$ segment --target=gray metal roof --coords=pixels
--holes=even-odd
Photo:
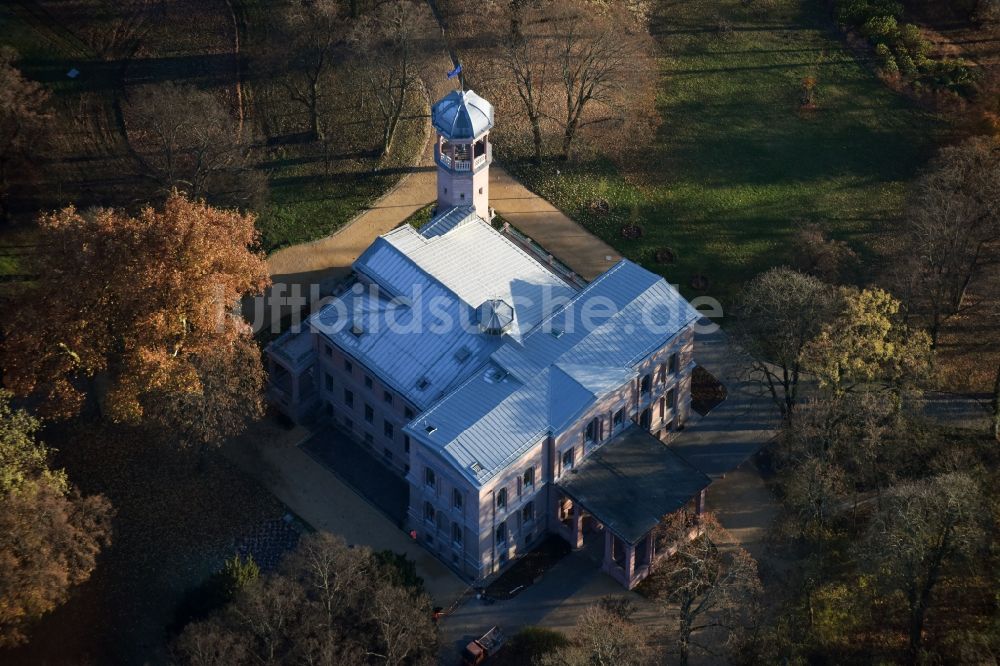
[[[425,237],[407,224],[377,239],[353,265],[363,280],[314,314],[309,320],[310,326],[358,359],[418,408],[425,409],[471,375],[508,336],[522,336],[544,318],[542,293],[558,299],[570,297],[577,291],[478,217],[463,215],[460,211],[454,214],[461,219],[446,232]],[[505,336],[487,335],[480,331],[476,310],[482,303],[496,297],[514,304],[514,320]],[[434,325],[448,321],[454,325]],[[539,300],[526,301],[525,295]]]
[[[435,128],[448,139],[475,139],[491,129],[494,121],[494,113],[492,105],[472,91],[454,90],[436,103],[432,109],[432,122]]]
[[[711,483],[711,479],[688,462],[683,457],[639,427],[632,426],[602,446],[558,482],[559,487],[609,529],[627,542],[635,544],[659,524],[663,517],[681,508]]]
[[[496,475],[549,433],[558,434],[576,421],[594,402],[636,376],[634,366],[699,318],[698,312],[673,288],[660,277],[624,259],[581,291],[520,340],[509,338],[492,354],[485,369],[475,373],[416,419],[409,431],[427,445],[438,450],[473,482],[481,485]],[[592,321],[585,320],[595,303],[601,303],[607,314]],[[425,425],[433,426],[434,431],[428,434]]]

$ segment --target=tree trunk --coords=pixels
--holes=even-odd
[[[994,387],[993,406],[993,433],[996,440],[1000,442],[1000,365],[998,365]]]
[[[576,117],[567,124],[564,134],[560,159],[566,162],[569,158],[570,152],[573,140],[574,140],[578,122]]]
[[[537,165],[542,165],[542,147],[543,141],[539,119],[536,114],[532,114],[531,119],[534,148],[534,160]]]

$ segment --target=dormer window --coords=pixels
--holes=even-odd
[[[426,377],[422,377],[416,382],[416,387],[420,390],[426,390],[430,384],[430,381]]]
[[[360,338],[364,334],[364,330],[360,323],[355,322],[351,328],[351,332],[356,338]]]
[[[425,432],[428,434],[433,434],[437,429],[436,427],[428,423],[425,427]]]

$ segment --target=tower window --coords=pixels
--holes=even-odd
[[[479,190],[479,194],[483,194],[484,192],[484,188],[480,187]]]
[[[460,199],[463,200],[464,200],[465,196],[464,197],[464,193],[461,193],[460,195]]]

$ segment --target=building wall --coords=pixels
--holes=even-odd
[[[558,517],[559,494],[552,485],[571,469],[564,462],[564,453],[573,450],[573,467],[580,465],[589,454],[640,417],[644,408],[651,407],[650,431],[664,437],[687,419],[690,411],[690,374],[693,363],[693,329],[687,329],[635,367],[639,376],[606,396],[556,436],[540,440],[503,472],[478,489],[431,448],[403,433],[403,428],[420,411],[383,382],[362,363],[318,333],[315,337],[317,357],[317,381],[323,411],[372,449],[391,469],[407,478],[410,488],[409,526],[420,542],[438,557],[468,578],[478,581],[497,572],[530,549],[548,532],[570,537]],[[672,388],[674,405],[660,414],[659,404]],[[586,442],[587,424],[596,419],[595,442]],[[508,539],[505,549],[497,540],[497,528],[503,523]],[[642,378],[649,374],[651,386],[648,397],[641,394]],[[530,489],[524,485],[525,470],[534,469],[534,484]],[[506,489],[506,506],[497,505],[497,496]],[[434,472],[434,485],[426,484],[426,469]],[[671,357],[677,353],[676,371],[670,371]],[[433,507],[433,517],[427,521],[425,505]],[[353,404],[347,404],[344,391],[351,391]],[[621,410],[621,423],[615,424],[615,414]],[[454,500],[456,492],[462,498],[459,506]],[[530,521],[523,510],[530,505]]]
[[[389,466],[400,475],[406,475],[410,465],[410,437],[403,432],[403,427],[420,411],[390,387],[379,380],[377,375],[359,361],[321,335],[316,333],[319,388],[324,412],[366,445]],[[353,404],[348,403],[347,391],[351,394]]]
[[[441,207],[460,206],[474,206],[478,215],[486,220],[490,220],[489,207],[489,162],[477,171],[457,172],[438,166],[438,202]]]
[[[635,421],[646,406],[653,406],[652,431],[664,431],[684,422],[689,414],[691,357],[694,333],[690,329],[680,334],[637,366],[638,378],[611,392],[555,437],[540,440],[504,471],[478,489],[431,448],[414,439],[411,451],[412,465],[408,478],[410,482],[410,525],[425,546],[463,574],[474,580],[481,580],[499,571],[529,550],[547,533],[557,533],[570,538],[558,517],[559,493],[554,490],[554,482],[571,470],[562,462],[562,454],[574,450],[574,468],[605,442]],[[674,408],[659,416],[658,400],[674,389]],[[586,443],[586,427],[594,418],[600,423],[594,443]],[[650,395],[639,400],[642,376],[651,375]],[[463,536],[460,546],[450,537],[453,523],[460,524]],[[505,548],[497,541],[497,529],[502,525],[506,528],[507,542]],[[529,489],[524,486],[524,472],[534,469],[534,485]],[[425,520],[424,502],[429,502],[434,510],[435,520]],[[461,510],[454,506],[453,494],[457,490],[463,497]],[[499,506],[496,500],[502,489],[506,491],[506,506]],[[434,472],[434,486],[426,485],[426,469]],[[675,372],[670,371],[671,355],[678,353]],[[614,425],[614,414],[622,409],[622,424]],[[532,519],[526,521],[523,511],[530,503]],[[663,381],[657,381],[657,371],[665,368]]]

